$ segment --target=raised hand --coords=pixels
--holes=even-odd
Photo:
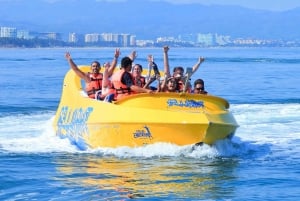
[[[153,55],[148,55],[147,59],[149,63],[153,63],[154,62],[154,58]]]
[[[114,55],[114,59],[115,57],[116,59],[120,56],[121,52],[120,53],[120,48],[116,48]]]
[[[137,52],[136,51],[132,51],[130,55],[129,56],[132,61],[134,61],[135,60],[137,56]]]
[[[71,56],[69,52],[67,52],[65,53],[65,57],[67,60],[71,59]]]
[[[198,63],[199,62],[200,63],[204,62],[205,58],[203,57],[199,57]]]

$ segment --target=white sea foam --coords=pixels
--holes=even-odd
[[[232,106],[234,115],[240,125],[237,134],[240,137],[245,140],[250,140],[254,141],[258,143],[272,143],[287,142],[293,140],[299,139],[300,127],[300,117],[299,112],[300,108],[300,104],[273,104],[267,105],[254,104],[250,105],[236,105]]]
[[[66,139],[61,139],[56,136],[52,127],[53,117],[49,116],[49,114],[39,114],[38,115],[34,115],[24,116],[25,115],[18,116],[1,118],[7,122],[2,124],[1,123],[0,131],[1,129],[0,140],[0,149],[5,150],[11,152],[30,152],[35,153],[54,152],[67,151],[72,152],[77,150],[76,147],[70,145],[69,141]]]
[[[232,105],[231,109],[240,126],[237,131],[235,136],[231,141],[227,140],[221,140],[212,146],[204,145],[195,147],[191,146],[181,146],[165,143],[159,143],[137,148],[122,147],[118,148],[100,148],[92,150],[80,151],[66,139],[62,139],[56,136],[52,128],[53,114],[43,114],[25,115],[1,117],[0,126],[0,149],[9,152],[28,152],[39,153],[52,152],[87,153],[105,155],[114,155],[120,157],[186,157],[199,158],[208,157],[206,158],[238,156],[247,154],[251,152],[263,151],[267,152],[271,149],[279,149],[286,150],[292,146],[294,151],[299,150],[298,146],[294,146],[294,142],[300,141],[300,115],[297,113],[300,109],[300,104],[276,104],[264,105],[256,104],[252,105],[242,104],[240,105]]]

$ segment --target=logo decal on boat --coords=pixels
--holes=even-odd
[[[61,136],[66,135],[76,141],[77,141],[83,137],[84,135],[89,133],[88,130],[86,123],[93,109],[92,107],[89,107],[85,109],[81,108],[78,108],[73,110],[67,106],[63,106],[61,110],[58,121],[58,127],[57,134]]]
[[[144,129],[138,130],[137,130],[132,134],[134,134],[134,138],[147,138],[151,139],[153,138],[151,134],[150,129],[146,126],[144,126]]]
[[[174,99],[169,99],[168,98],[167,103],[169,107],[176,106],[182,107],[195,108],[203,108],[204,106],[204,105],[203,101],[189,100],[184,100],[186,101]]]

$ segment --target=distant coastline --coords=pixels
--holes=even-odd
[[[183,41],[169,41],[155,42],[151,44],[143,45],[133,45],[123,46],[119,44],[111,43],[107,43],[103,44],[99,43],[84,43],[78,44],[70,42],[66,42],[61,40],[37,39],[39,40],[34,39],[32,40],[5,38],[0,38],[0,48],[112,48],[116,47],[129,48],[147,48],[147,47],[151,48],[160,47],[167,45],[174,47],[182,47],[186,48],[188,47],[193,48],[197,47],[197,48],[220,47],[300,47],[300,41],[274,41],[266,43],[242,43],[238,44],[234,43],[230,43],[222,45],[213,45],[197,44],[187,43]]]

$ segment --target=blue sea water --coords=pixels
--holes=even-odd
[[[113,149],[101,148],[93,150],[80,151],[66,140],[56,137],[51,126],[60,98],[64,75],[70,69],[63,55],[68,50],[77,64],[89,64],[94,60],[98,60],[102,63],[112,60],[114,48],[88,48],[82,49],[54,48],[52,49],[0,49],[0,200],[173,200],[300,200],[300,194],[300,75],[300,48],[171,48],[169,54],[171,67],[178,66],[191,67],[201,55],[206,59],[192,79],[201,78],[205,80],[206,90],[210,93],[227,99],[230,103],[230,108],[240,126],[232,140],[222,140],[211,146],[204,145],[193,149],[189,146],[180,147],[172,144],[155,144],[140,148],[128,148],[124,147]],[[137,49],[138,55],[136,62],[146,67],[146,56],[151,53],[162,70],[162,48]],[[127,56],[133,49],[122,48],[120,56]]]

